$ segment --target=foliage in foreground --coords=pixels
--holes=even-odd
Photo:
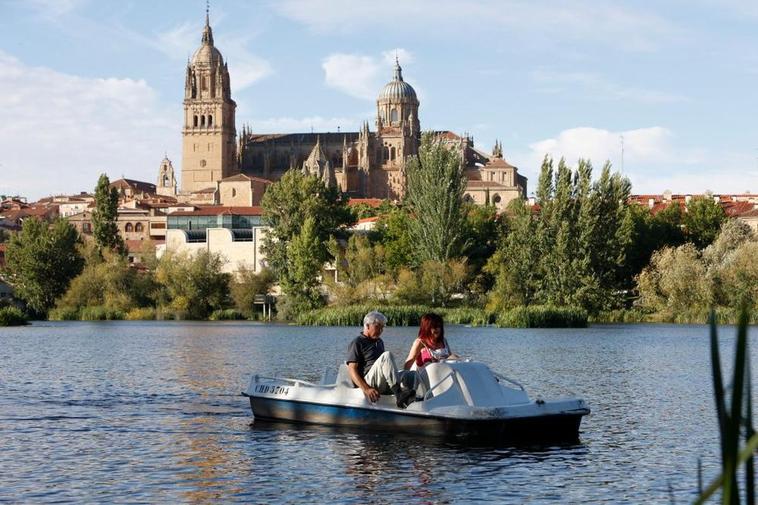
[[[28,321],[25,315],[21,310],[16,307],[10,306],[0,308],[0,326],[17,326],[26,325]]]
[[[739,466],[744,464],[744,496],[747,503],[755,503],[755,476],[753,455],[758,445],[758,437],[754,428],[752,414],[752,388],[750,358],[747,335],[749,316],[749,310],[743,306],[739,319],[732,380],[730,386],[725,386],[722,373],[716,322],[712,317],[710,325],[710,345],[715,404],[720,436],[722,472],[704,491],[700,483],[699,496],[695,503],[703,503],[720,488],[722,495],[722,504],[739,504],[741,497],[738,475]],[[731,398],[727,401],[727,392],[731,388]],[[744,436],[744,445],[740,442]]]

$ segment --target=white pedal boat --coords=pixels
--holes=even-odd
[[[494,373],[483,363],[471,361],[448,361],[427,364],[419,373],[423,385],[418,389],[426,393],[405,409],[397,408],[394,395],[383,395],[375,404],[368,401],[360,389],[353,386],[346,367],[343,363],[335,374],[333,370],[325,372],[319,385],[301,380],[253,375],[247,391],[242,393],[249,398],[254,418],[259,419],[390,430],[434,436],[472,437],[500,441],[530,441],[577,440],[581,418],[591,412],[582,399],[572,398],[552,400],[530,399],[523,387],[515,381]]]

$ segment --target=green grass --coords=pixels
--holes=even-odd
[[[7,307],[0,308],[0,326],[19,326],[28,324],[28,320],[24,313],[19,309],[15,307],[9,306]]]
[[[493,323],[501,327],[535,328],[542,327],[587,327],[587,313],[581,309],[548,307],[542,306],[517,307],[496,315],[479,308],[471,307],[437,308],[420,305],[371,305],[366,304],[340,307],[328,307],[307,312],[299,316],[295,322],[302,325],[327,326],[361,326],[364,315],[373,310],[378,310],[387,316],[389,326],[417,326],[422,315],[428,312],[437,312],[448,324],[465,324],[475,326],[485,326]]]

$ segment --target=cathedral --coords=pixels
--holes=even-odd
[[[230,79],[227,65],[215,43],[207,12],[200,45],[188,62],[186,69],[180,199],[191,201],[207,201],[205,195],[224,180],[241,174],[254,179],[276,181],[288,170],[298,170],[318,176],[328,185],[337,186],[352,198],[376,198],[399,200],[405,194],[405,162],[418,152],[421,134],[418,99],[414,88],[404,80],[401,67],[396,59],[392,78],[379,93],[376,103],[377,115],[372,129],[367,120],[357,132],[299,133],[256,133],[253,128],[244,125],[238,137],[235,125],[236,104],[231,96]],[[502,209],[512,199],[526,196],[526,178],[519,174],[517,168],[503,160],[502,148],[498,141],[490,155],[475,149],[472,138],[447,131],[434,132],[452,149],[459,151],[468,180],[465,196],[467,200],[481,204],[492,204]],[[170,172],[164,159],[158,183],[158,191],[169,192],[167,184],[175,185],[172,166]]]

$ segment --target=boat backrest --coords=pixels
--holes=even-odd
[[[320,383],[322,385],[330,385],[335,384],[337,380],[338,370],[333,367],[326,367],[323,372]]]
[[[340,365],[338,369],[335,384],[339,386],[347,387],[351,388],[355,387],[350,377],[347,365],[343,361]]]

